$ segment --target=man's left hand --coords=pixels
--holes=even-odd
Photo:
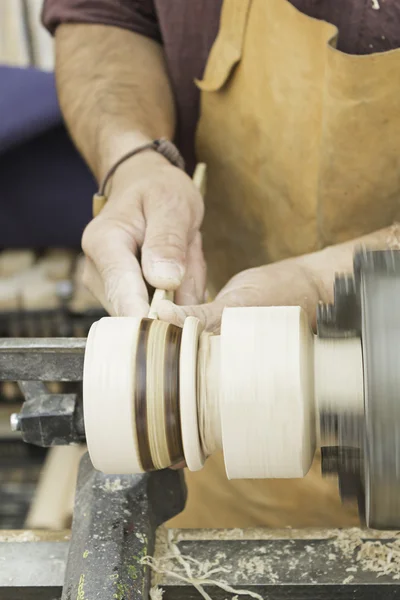
[[[161,319],[182,327],[186,316],[194,316],[200,319],[206,329],[213,332],[219,332],[222,312],[225,307],[249,306],[256,306],[301,305],[307,312],[311,323],[315,323],[316,304],[321,300],[321,283],[317,277],[318,269],[313,270],[311,256],[317,257],[317,254],[308,256],[290,259],[264,266],[247,270],[240,273],[232,278],[211,303],[194,306],[179,306],[166,300],[160,303],[158,314]]]

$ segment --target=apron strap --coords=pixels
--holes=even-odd
[[[248,16],[252,0],[224,0],[221,13],[220,28],[216,39],[210,52],[203,79],[201,80],[196,80],[196,85],[203,91],[216,91],[222,88],[231,73],[233,68],[241,59],[245,33]]]

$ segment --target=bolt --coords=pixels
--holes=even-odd
[[[19,431],[20,429],[20,418],[18,413],[12,413],[10,417],[10,422],[11,430],[14,431]]]

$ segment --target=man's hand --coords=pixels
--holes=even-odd
[[[204,301],[205,269],[199,230],[203,215],[203,201],[201,195],[187,175],[155,152],[150,151],[133,157],[120,166],[114,176],[107,203],[99,215],[87,227],[82,238],[82,246],[87,258],[84,279],[86,285],[112,315],[142,317],[147,315],[149,309],[148,294],[144,278],[151,286],[169,290],[177,290],[176,301],[180,303],[193,304]]]
[[[202,299],[205,276],[199,229],[203,213],[203,200],[188,176],[171,165],[165,158],[152,150],[135,156],[119,166],[113,177],[106,205],[98,216],[87,226],[82,243],[87,259],[85,282],[112,315],[145,316],[148,311],[148,299],[145,279],[151,286],[174,290],[180,287],[176,300],[190,305]],[[175,106],[162,45],[153,40],[120,27],[102,25],[66,23],[58,27],[56,35],[56,74],[59,99],[65,120],[73,139],[99,182],[120,158],[140,145],[162,137],[173,140],[175,128]]]
[[[302,258],[287,260],[273,264],[247,270],[233,277],[218,295],[212,303],[195,306],[179,306],[167,301],[160,303],[158,310],[159,318],[173,323],[182,326],[186,317],[192,315],[200,319],[208,331],[219,332],[221,318],[223,309],[228,306],[263,306],[286,305],[301,305],[308,313],[310,319],[315,320],[315,308],[317,303],[321,298],[318,280],[314,276],[312,271]]]
[[[317,302],[333,302],[333,286],[336,273],[351,273],[353,268],[353,257],[356,249],[363,246],[373,249],[399,248],[400,240],[399,226],[395,224],[391,227],[377,231],[360,238],[326,248],[317,252],[245,271],[233,277],[211,303],[198,306],[179,306],[164,300],[158,308],[159,318],[182,326],[186,316],[193,315],[200,319],[209,331],[218,332],[223,309],[228,306],[275,306],[296,305],[301,306],[306,310],[311,324],[315,326]]]

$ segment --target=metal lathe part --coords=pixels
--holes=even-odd
[[[391,529],[399,527],[400,517],[400,357],[398,348],[400,329],[400,254],[387,253],[368,256],[370,263],[363,266],[361,281],[362,319],[362,333],[365,389],[365,480],[367,526],[378,529]]]
[[[65,577],[62,600],[88,599],[109,600],[113,598],[121,600],[144,600],[149,597],[151,585],[151,570],[141,564],[146,555],[153,555],[157,527],[183,511],[186,499],[186,488],[182,472],[169,469],[136,475],[107,475],[95,470],[87,454],[81,460],[76,491],[72,532]]]
[[[83,367],[86,338],[0,338],[0,381],[58,381],[62,382],[73,381],[81,381],[83,376]]]

